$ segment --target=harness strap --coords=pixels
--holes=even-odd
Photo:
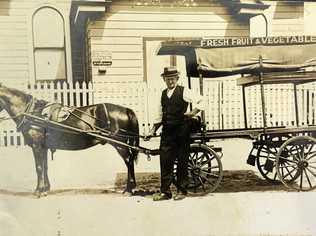
[[[34,111],[35,103],[36,99],[32,97],[31,98],[29,103],[28,103],[26,108],[24,112],[16,116],[16,117],[21,116],[22,116],[21,120],[17,125],[17,130],[18,132],[21,131],[22,128],[25,122],[26,118],[26,115],[25,117],[24,113],[29,114],[27,113],[32,113],[33,109]]]
[[[108,111],[105,103],[103,103],[103,106],[105,114],[106,118],[105,116],[107,123],[107,128],[110,128],[111,126],[111,121],[110,120]]]
[[[92,130],[95,129],[95,126],[94,126],[85,120],[81,118],[81,117],[77,115],[72,112],[70,112],[70,116],[71,115],[75,117],[79,120],[83,122],[89,126]]]

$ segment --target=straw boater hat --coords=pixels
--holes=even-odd
[[[163,77],[169,77],[178,76],[180,73],[177,69],[176,67],[166,67],[165,66],[164,71],[161,75]]]

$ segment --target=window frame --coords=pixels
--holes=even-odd
[[[59,81],[61,80],[36,80],[35,57],[35,51],[39,48],[34,46],[34,35],[33,22],[35,14],[40,10],[44,8],[50,8],[54,10],[61,16],[63,20],[64,34],[64,46],[65,64],[65,68],[66,80],[61,81],[72,82],[73,78],[72,77],[72,63],[71,52],[70,29],[70,22],[68,18],[64,16],[67,16],[67,12],[66,8],[62,9],[50,4],[42,4],[32,9],[28,17],[28,35],[29,43],[28,41],[29,49],[28,53],[29,57],[29,76],[28,83],[44,82],[46,81],[50,82]],[[53,47],[38,47],[41,49],[48,49]],[[68,14],[69,16],[69,11]]]

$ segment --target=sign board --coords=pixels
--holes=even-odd
[[[196,40],[171,41],[169,41],[162,43],[162,46],[182,46],[198,48],[218,48],[237,47],[256,46],[263,45],[267,46],[286,45],[314,44],[316,43],[316,36],[311,36],[304,35],[300,36],[287,36],[265,37],[256,37],[252,38],[248,37],[244,37],[222,38],[215,38]]]
[[[91,56],[92,60],[92,66],[96,67],[100,67],[111,66],[112,64],[112,53],[110,51],[102,50],[95,50],[93,51]]]
[[[217,77],[235,74],[250,74],[262,72],[279,72],[305,70],[309,68],[315,69],[316,65],[316,36],[309,36],[304,35],[300,36],[286,36],[251,38],[247,37],[229,38],[214,38],[197,40],[169,41],[162,43],[157,55],[181,55],[185,56],[188,76],[197,77],[201,75],[205,77]]]

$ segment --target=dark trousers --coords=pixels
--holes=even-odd
[[[178,125],[172,125],[168,126],[164,125],[162,131],[161,141],[160,146],[160,158],[161,180],[161,192],[171,196],[170,186],[173,181],[174,171],[174,164],[177,159],[176,182],[176,186],[179,191],[186,193],[186,186],[188,182],[188,164],[190,144],[190,134],[189,129],[187,124],[180,124]]]

